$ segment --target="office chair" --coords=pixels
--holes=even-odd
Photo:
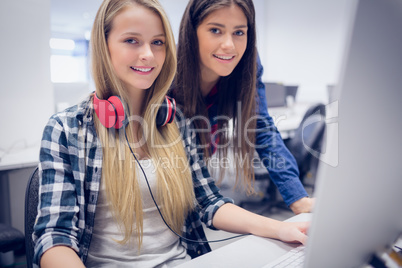
[[[38,166],[32,174],[28,182],[26,190],[25,199],[25,244],[26,252],[27,268],[32,268],[33,266],[34,244],[32,239],[33,227],[36,219],[37,213],[38,200],[39,192],[39,183]]]
[[[318,166],[319,156],[322,152],[322,145],[325,133],[325,105],[321,103],[311,106],[306,112],[298,128],[296,129],[295,134],[292,138],[285,140],[285,144],[296,160],[299,170],[300,176],[299,176],[303,184],[307,187],[305,180],[307,176],[311,177],[314,176]],[[314,184],[309,185],[314,189]]]
[[[19,229],[14,228],[9,225],[4,223],[0,223],[0,252],[3,253],[13,252],[22,248],[23,248],[25,238],[24,237],[23,233],[18,230]],[[0,266],[5,265],[12,265],[13,259],[9,258],[3,258],[5,259],[0,258]]]

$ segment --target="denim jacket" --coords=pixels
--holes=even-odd
[[[257,103],[258,109],[257,113],[259,116],[257,120],[256,144],[257,146],[256,150],[265,167],[266,167],[272,180],[276,185],[286,204],[289,205],[302,198],[308,196],[299,178],[299,173],[296,161],[285,145],[277,129],[271,116],[269,115],[265,90],[265,86],[262,80],[263,69],[259,57],[257,59]]]
[[[257,107],[256,116],[257,114],[256,131],[256,140],[255,144],[256,150],[262,162],[267,169],[272,180],[276,185],[286,204],[289,205],[298,200],[308,195],[300,181],[298,167],[294,158],[285,145],[277,129],[271,116],[269,115],[268,110],[264,83],[262,81],[263,68],[258,56],[257,61],[257,81],[256,90],[257,94],[256,99]],[[208,111],[208,115],[211,126],[211,140],[219,136],[214,136],[214,132],[217,131],[217,123],[218,113],[217,102],[219,88],[216,85],[210,92],[206,98],[206,102]],[[211,143],[211,151],[215,153],[215,148],[214,143],[217,144],[217,140]]]

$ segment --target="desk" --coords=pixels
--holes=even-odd
[[[0,222],[8,224],[24,232],[24,199],[26,186],[30,175],[39,162],[39,145],[8,153],[2,156],[0,163]]]
[[[300,245],[301,244],[290,244],[275,240],[251,235],[210,252],[192,260],[176,267],[181,268],[186,268],[225,267],[238,268],[251,267],[249,268],[257,267],[261,267],[283,255],[290,250]],[[312,216],[309,212],[292,217],[286,221],[294,222],[299,221],[310,221]]]
[[[268,112],[273,119],[275,124],[283,139],[292,138],[296,130],[299,126],[305,114],[308,109],[314,103],[306,102],[298,102],[289,107],[276,107],[268,108]]]
[[[39,146],[35,146],[27,148],[8,153],[3,156],[2,157],[0,161],[0,171],[11,170],[29,167],[33,167],[37,165],[39,162],[39,153],[40,149]]]

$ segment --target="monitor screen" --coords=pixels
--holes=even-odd
[[[360,267],[369,260],[372,254],[392,244],[402,232],[402,118],[402,4],[401,0],[356,0],[356,8],[341,72],[339,83],[334,89],[339,97],[337,102],[330,104],[335,111],[329,120],[338,127],[328,127],[326,155],[322,156],[317,179],[316,194],[317,200],[309,233],[305,263],[305,267]]]

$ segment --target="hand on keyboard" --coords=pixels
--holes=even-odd
[[[279,228],[278,235],[279,239],[285,242],[293,243],[295,242],[299,242],[305,245],[307,241],[307,234],[306,236],[310,223],[308,222],[284,222],[284,223],[280,229]]]

